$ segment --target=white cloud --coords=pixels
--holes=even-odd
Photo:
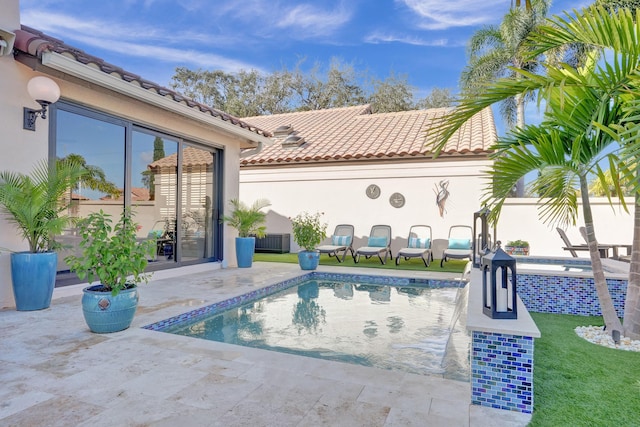
[[[276,27],[289,30],[292,38],[305,38],[325,35],[329,35],[346,24],[351,19],[352,13],[341,6],[333,10],[323,10],[309,4],[296,5],[292,10],[284,14],[282,19],[274,23]]]
[[[158,61],[180,65],[192,64],[198,67],[218,69],[228,72],[234,72],[243,69],[254,69],[263,71],[260,67],[215,54],[194,49],[186,49],[182,47],[187,41],[194,45],[198,42],[207,42],[211,48],[212,36],[190,32],[180,33],[173,33],[163,28],[157,28],[140,25],[115,24],[96,20],[80,20],[67,15],[34,11],[27,11],[23,16],[22,22],[48,34],[62,38],[71,45],[77,42],[122,55],[139,58],[148,58]],[[220,38],[216,36],[217,42],[221,42]]]
[[[264,72],[261,68],[254,65],[210,53],[193,50],[187,50],[180,48],[174,48],[154,45],[130,43],[105,39],[97,39],[86,37],[76,37],[76,40],[95,47],[124,55],[140,58],[148,58],[158,61],[172,63],[181,65],[190,64],[209,69],[218,69],[227,72],[236,72],[242,69],[246,70],[253,69]]]
[[[393,34],[376,32],[365,37],[364,41],[371,44],[388,43],[400,43],[418,46],[441,47],[454,47],[465,46],[465,42],[453,42],[446,38],[434,39],[426,40],[418,37],[403,35],[397,35]]]
[[[509,2],[505,0],[484,0],[480,5],[477,1],[467,0],[450,0],[446,1],[438,0],[395,0],[399,3],[403,4],[419,17],[420,20],[419,27],[430,30],[441,30],[453,27],[458,27],[478,25],[499,21],[509,9]]]
[[[113,40],[142,40],[175,44],[182,42],[201,42],[210,45],[217,43],[230,42],[226,37],[191,31],[169,32],[166,27],[156,27],[138,23],[134,24],[109,22],[98,20],[87,20],[79,19],[69,15],[28,10],[22,14],[22,23],[47,33],[63,34],[64,39],[73,38],[77,35],[89,35],[98,38],[107,38]]]

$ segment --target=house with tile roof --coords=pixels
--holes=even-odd
[[[440,157],[434,159],[427,147],[428,141],[434,137],[433,124],[448,111],[444,108],[388,113],[373,114],[369,105],[245,118],[248,123],[272,133],[273,144],[256,154],[241,158],[240,183],[241,198],[249,202],[260,197],[268,198],[272,204],[268,225],[269,233],[291,233],[289,219],[302,211],[323,212],[330,233],[338,223],[354,224],[358,243],[363,244],[372,226],[378,224],[391,225],[394,238],[393,251],[400,248],[412,224],[426,224],[432,227],[435,239],[446,239],[450,225],[461,224],[472,225],[473,213],[479,209],[483,188],[482,171],[491,166],[490,147],[497,138],[492,112],[489,108],[475,116],[450,139]]]
[[[122,190],[122,197],[113,198],[87,182],[81,182],[73,191],[71,214],[83,216],[99,208],[116,215],[126,206],[134,207],[142,239],[158,235],[158,258],[149,266],[153,269],[171,268],[202,262],[222,263],[222,259],[234,266],[234,230],[219,223],[227,200],[238,197],[240,153],[256,152],[273,142],[269,132],[209,106],[201,104],[39,31],[20,24],[19,0],[4,1],[0,19],[0,93],[0,114],[2,118],[0,169],[29,173],[37,162],[73,154],[82,156],[93,170],[103,174],[105,180]],[[59,100],[48,107],[46,116],[38,114],[34,122],[29,123],[27,109],[36,110],[42,108],[31,96],[29,83],[35,77],[46,77],[60,93]],[[13,306],[9,253],[3,250],[0,254],[0,308]],[[18,251],[27,249],[19,233],[4,218],[0,218],[0,247]],[[77,240],[71,228],[62,237],[68,241]],[[207,159],[204,167],[194,165],[193,157]],[[58,277],[68,277],[69,273],[61,270]]]

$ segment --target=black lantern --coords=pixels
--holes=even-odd
[[[484,314],[494,319],[517,319],[516,286],[516,260],[508,254],[502,250],[498,244],[497,250],[482,257],[482,261],[483,309]]]
[[[481,264],[481,259],[484,254],[491,250],[491,243],[490,241],[491,237],[489,233],[488,222],[488,217],[490,210],[485,207],[479,211],[474,213],[473,242],[473,267],[479,268]],[[480,221],[480,229],[478,232],[478,221]],[[494,230],[494,237],[495,235],[495,228]]]

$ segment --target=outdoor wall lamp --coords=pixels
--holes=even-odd
[[[32,78],[28,83],[27,90],[31,98],[33,99],[41,105],[41,109],[36,110],[24,107],[23,122],[23,129],[35,131],[35,123],[39,114],[44,120],[46,117],[47,107],[58,100],[60,96],[60,88],[52,79],[42,76],[38,76]]]

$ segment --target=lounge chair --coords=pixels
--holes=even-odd
[[[423,261],[426,267],[428,267],[430,262],[434,259],[431,251],[432,233],[431,227],[427,225],[415,225],[410,228],[407,240],[407,246],[399,251],[396,257],[395,263],[398,265],[401,258],[406,259],[420,257]]]
[[[355,261],[355,256],[353,246],[352,246],[354,234],[354,225],[341,224],[337,225],[331,238],[331,244],[323,245],[317,247],[321,254],[328,254],[330,257],[335,256],[339,263],[343,262],[348,251],[350,252]],[[342,256],[338,257],[340,252],[342,252]]]
[[[603,257],[603,250],[606,249],[605,257],[608,253],[608,249],[609,247],[613,250],[612,259],[616,260],[620,260],[630,262],[630,258],[632,249],[632,245],[628,244],[606,244],[598,243],[598,247],[600,252],[601,258]],[[588,244],[588,240],[586,228],[587,227],[581,226],[579,230],[585,242]],[[626,255],[619,255],[619,249],[624,247],[626,251]]]
[[[556,229],[560,236],[565,246],[564,245],[563,249],[569,251],[573,257],[578,257],[577,251],[584,251],[588,252],[589,248],[587,244],[574,245],[570,241],[564,230],[558,227]],[[613,246],[609,245],[605,245],[599,244],[598,249],[601,258],[608,258],[609,249]],[[585,229],[583,236],[586,242],[586,231]]]
[[[353,262],[358,263],[361,255],[368,259],[372,256],[377,255],[383,265],[385,264],[388,256],[393,260],[393,255],[390,247],[392,234],[391,231],[391,227],[387,225],[374,225],[371,230],[366,247],[357,248]]]
[[[463,225],[454,225],[449,228],[448,242],[448,246],[443,253],[443,254],[440,264],[441,268],[443,267],[445,262],[451,259],[468,259],[472,261],[473,250],[472,249],[472,244],[473,232],[472,227]]]

